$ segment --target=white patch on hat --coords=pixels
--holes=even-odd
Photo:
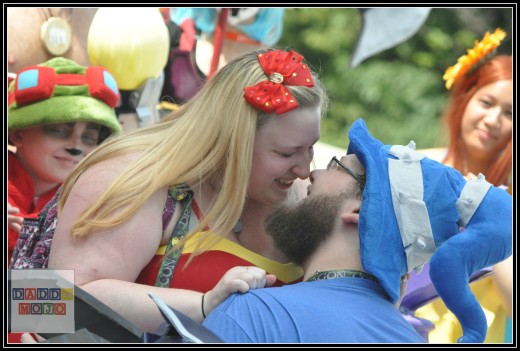
[[[407,147],[400,145],[395,145],[390,148],[388,153],[399,159],[388,159],[388,165],[389,179],[392,197],[393,206],[407,260],[408,271],[415,269],[420,270],[433,254],[436,249],[429,217],[426,204],[423,200],[424,195],[422,170],[420,161],[426,156],[414,151],[415,145],[412,140]]]
[[[470,180],[466,183],[456,203],[456,207],[459,214],[459,220],[458,224],[463,227],[466,227],[475,212],[480,205],[483,199],[491,186],[491,184],[485,180],[484,174],[479,173],[478,178]]]

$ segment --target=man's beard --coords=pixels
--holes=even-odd
[[[297,204],[282,204],[269,215],[266,220],[266,231],[273,238],[274,246],[284,254],[292,262],[296,264],[301,265],[311,256],[321,242],[326,239],[331,232],[336,222],[336,216],[345,198],[344,195],[318,195],[313,197],[309,197]]]

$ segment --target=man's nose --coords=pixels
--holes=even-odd
[[[313,183],[316,178],[317,177],[326,170],[322,169],[318,169],[310,172],[309,178],[312,184]]]

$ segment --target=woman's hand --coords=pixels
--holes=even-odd
[[[206,293],[203,300],[203,311],[206,316],[215,308],[234,292],[239,292],[244,293],[251,289],[255,289],[272,286],[276,280],[275,276],[271,274],[266,274],[265,270],[254,266],[245,267],[243,266],[238,266],[232,268],[226,272],[214,288]]]

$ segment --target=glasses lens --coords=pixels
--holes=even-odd
[[[332,158],[328,164],[326,169],[329,170],[333,170],[337,168],[337,164],[335,160],[335,158]]]
[[[338,169],[338,166],[342,168],[343,170],[347,172],[358,181],[359,181],[359,175],[342,163],[335,157],[333,157],[329,163],[327,167],[327,170],[334,170]]]

